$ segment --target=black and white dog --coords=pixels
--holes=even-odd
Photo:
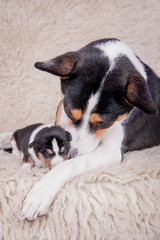
[[[83,48],[76,52],[70,52],[45,62],[37,62],[34,67],[61,77],[61,85],[63,96],[62,102],[58,106],[56,124],[64,128],[71,133],[73,139],[71,149],[71,154],[73,159],[63,162],[55,167],[40,180],[32,189],[27,196],[23,204],[21,211],[21,219],[34,220],[39,216],[46,214],[47,211],[55,196],[67,181],[79,175],[89,171],[115,163],[120,163],[125,152],[134,150],[138,150],[154,146],[160,144],[160,79],[151,68],[142,62],[126,44],[116,39],[103,39],[91,43]]]
[[[23,170],[27,170],[36,165],[41,165],[46,167],[50,170],[55,166],[65,160],[68,160],[70,157],[70,147],[71,137],[70,133],[61,128],[61,127],[39,123],[33,124],[21,129],[16,130],[13,134],[11,138],[11,147],[3,150],[10,150],[13,154],[18,156],[22,159],[23,165]]]

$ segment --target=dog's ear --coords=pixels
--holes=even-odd
[[[76,52],[69,52],[67,53],[59,56],[53,59],[49,60],[45,62],[38,62],[34,65],[37,69],[51,73],[58,76],[67,77],[71,72],[75,65],[77,61],[77,59]]]
[[[156,114],[158,110],[157,109],[154,103],[151,95],[146,81],[141,75],[137,74],[130,74],[127,79],[127,86],[126,93],[124,97],[127,101],[125,101],[132,105],[139,108],[148,114]]]
[[[70,141],[72,140],[72,138],[71,134],[67,131],[66,133],[67,135],[67,140]]]
[[[37,142],[35,140],[29,144],[28,147],[31,148],[35,147],[37,144]]]

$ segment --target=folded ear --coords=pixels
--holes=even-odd
[[[157,109],[154,103],[147,84],[146,80],[140,75],[136,74],[133,74],[128,77],[127,82],[128,82],[126,92],[125,98],[130,104],[139,108],[148,114],[156,114],[158,110]]]
[[[75,65],[77,60],[76,53],[74,52],[69,52],[67,53],[59,56],[53,59],[43,62],[38,62],[34,65],[37,69],[51,73],[55,75],[64,77],[68,76],[71,72]]]
[[[70,141],[72,140],[72,138],[71,134],[67,131],[66,133],[67,135],[67,140]]]
[[[35,147],[35,146],[37,143],[35,140],[34,141],[30,143],[28,147],[31,148]]]

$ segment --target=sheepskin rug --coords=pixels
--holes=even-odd
[[[66,184],[56,197],[46,216],[40,218],[34,222],[19,222],[19,216],[21,203],[28,191],[47,171],[45,168],[39,168],[35,167],[30,173],[23,173],[20,161],[10,155],[0,152],[2,160],[0,164],[1,171],[0,180],[0,239],[45,240],[56,239],[60,240],[75,239],[73,240],[82,239],[90,240],[95,239],[99,240],[103,239],[110,240],[114,239],[121,240],[127,240],[132,239],[139,240],[143,239],[146,240],[158,240],[160,236],[160,148],[156,147],[139,152],[130,153],[126,154],[123,163],[95,171],[76,178]]]
[[[36,70],[33,65],[37,61],[46,60],[68,51],[74,51],[94,40],[106,37],[116,37],[126,42],[144,62],[149,65],[160,75],[159,63],[160,59],[160,1],[156,0],[135,1],[127,0],[94,0],[90,1],[56,0],[0,0],[0,57],[0,132],[13,131],[17,129],[36,122],[53,123],[55,118],[56,109],[61,96],[59,82],[57,77]],[[100,169],[78,177],[65,184],[53,202],[46,216],[40,218],[33,222],[19,221],[19,215],[22,200],[35,183],[47,173],[48,169],[35,167],[28,174],[22,171],[20,160],[14,156],[0,151],[0,240],[111,240],[160,240],[160,146],[142,151],[137,151],[126,154],[123,162],[119,165],[111,166],[105,169]]]

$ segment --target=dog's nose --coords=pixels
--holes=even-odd
[[[77,149],[73,149],[71,152],[71,158],[75,158],[78,154],[78,153]]]

